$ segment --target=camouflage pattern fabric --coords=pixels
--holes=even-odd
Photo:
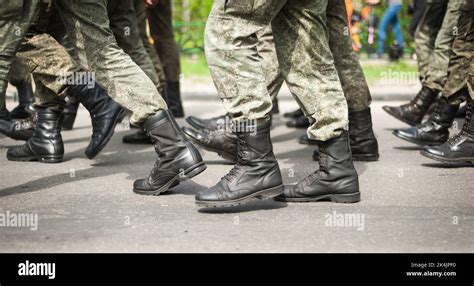
[[[308,129],[308,136],[312,139],[325,141],[338,136],[348,128],[348,109],[330,49],[326,21],[327,1],[294,0],[216,0],[214,4],[207,23],[205,36],[206,54],[212,76],[227,111],[237,120],[265,120],[273,106],[266,85],[266,79],[259,54],[257,32],[263,30],[271,23],[274,35],[278,59],[287,84],[305,114],[312,119],[312,124]]]

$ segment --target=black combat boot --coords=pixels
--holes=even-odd
[[[436,99],[438,93],[435,91],[427,87],[423,87],[421,90],[411,102],[397,107],[383,106],[383,109],[388,113],[398,119],[410,125],[414,126],[421,123],[422,120],[428,110],[430,106]]]
[[[198,131],[196,131],[190,128],[183,127],[183,131],[185,135],[189,137],[192,141],[206,150],[213,152],[215,152],[223,158],[232,162],[237,162],[237,150],[238,140],[236,135],[227,128],[220,129],[214,130],[205,129]]]
[[[320,156],[319,169],[295,185],[286,186],[283,194],[275,198],[277,201],[296,202],[311,202],[324,200],[328,200],[338,203],[352,203],[360,201],[360,197],[358,175],[353,165],[348,135],[345,131],[341,136],[324,142],[319,141]]]
[[[167,96],[167,101],[169,109],[173,114],[175,118],[180,118],[184,117],[184,111],[182,105],[181,95],[180,90],[180,85],[179,81],[177,82],[167,82],[167,87],[166,85],[167,90],[166,94]]]
[[[374,133],[373,128],[370,108],[360,111],[349,111],[349,134],[352,157],[354,161],[377,161],[379,158],[378,143]],[[318,148],[313,153],[313,160],[318,161],[320,153]]]
[[[349,111],[349,132],[350,144],[352,155],[354,161],[377,161],[379,158],[378,144],[377,140],[373,131],[371,112],[370,107],[366,109],[361,111]]]
[[[77,98],[80,103],[89,111],[91,118],[93,133],[90,142],[85,151],[85,155],[90,159],[92,159],[104,148],[111,138],[114,132],[116,126],[123,118],[125,114],[125,110],[108,96],[106,91],[97,85],[95,85],[92,89],[85,85],[71,85],[69,92],[69,96],[73,96]]]
[[[474,119],[473,115],[474,109],[474,101],[472,99],[466,106],[466,118],[462,130],[456,135],[449,139],[443,144],[439,146],[425,146],[421,152],[423,156],[430,158],[434,160],[449,164],[468,164],[474,166]]]
[[[126,135],[122,138],[122,142],[126,144],[153,144],[153,142],[151,138],[144,130],[140,129],[134,133],[127,135]]]
[[[23,83],[17,86],[18,93],[19,99],[19,105],[13,109],[10,113],[11,119],[26,119],[34,115],[34,109],[33,104],[34,100],[34,96],[32,87],[30,83]]]
[[[263,124],[247,126],[243,128],[236,127],[235,133],[238,139],[237,154],[237,162],[233,169],[221,179],[219,183],[212,187],[201,191],[196,194],[196,205],[206,207],[220,207],[233,206],[245,203],[254,198],[261,199],[267,199],[275,197],[283,192],[283,188],[282,179],[278,163],[273,153],[270,132],[271,123],[267,121]]]
[[[309,127],[310,125],[308,118],[304,115],[301,116],[297,117],[287,122],[286,121],[286,126],[290,128],[300,128],[305,129]]]
[[[459,108],[459,104],[450,104],[445,97],[441,97],[438,101],[438,105],[435,111],[430,116],[428,120],[414,127],[406,129],[395,129],[392,134],[399,138],[423,147],[427,145],[430,146],[440,145],[447,141],[449,137],[449,129],[453,123],[456,113]]]
[[[65,100],[66,100],[66,105],[61,116],[60,121],[62,129],[63,130],[72,130],[73,128],[76,117],[80,102],[79,101],[77,97],[73,96],[67,96]]]
[[[14,119],[10,121],[0,120],[0,133],[5,135],[12,139],[26,141],[32,137],[34,132],[35,126],[35,118],[36,117],[32,116],[26,119]]]
[[[230,123],[230,117],[227,115],[224,115],[220,116],[208,119],[201,119],[194,116],[190,116],[186,118],[186,122],[192,126],[194,128],[198,130],[207,129],[211,131],[214,130],[221,129],[225,129],[229,121]]]
[[[199,152],[193,144],[185,137],[170,111],[161,111],[146,120],[143,127],[155,143],[155,148],[158,158],[150,174],[147,178],[134,181],[134,192],[143,195],[158,195],[166,191],[173,186],[178,184],[179,180],[183,180],[187,178],[191,178],[199,174],[204,171],[206,167]]]
[[[60,132],[59,117],[61,112],[47,107],[36,107],[37,118],[36,127],[33,136],[23,145],[10,148],[7,152],[7,159],[11,161],[38,161],[48,163],[57,163],[63,161],[64,149],[63,142]]]
[[[296,118],[304,115],[303,111],[301,109],[297,109],[297,110],[290,112],[285,113],[284,112],[283,117],[288,118]]]

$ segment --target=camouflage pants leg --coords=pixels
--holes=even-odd
[[[174,37],[172,21],[172,0],[159,0],[157,5],[155,7],[147,9],[151,37],[153,38],[155,47],[159,57],[162,62],[167,82],[179,82],[181,72],[180,67],[180,50]]]
[[[108,15],[110,22],[110,27],[117,42],[119,47],[132,58],[132,59],[145,73],[152,81],[157,89],[162,94],[163,88],[160,82],[152,62],[146,51],[140,36],[135,12],[133,0],[125,0],[117,1],[109,0],[107,4]]]
[[[466,87],[468,80],[471,65],[474,53],[474,11],[463,11],[460,18],[457,26],[458,30],[457,36],[455,38],[452,47],[452,52],[449,63],[448,72],[448,78],[443,91],[443,95],[449,98],[451,102],[458,101],[456,102],[464,101],[466,98],[454,98],[454,96],[461,89]]]
[[[17,58],[34,77],[36,85],[35,95],[37,99],[35,105],[53,107],[58,109],[65,104],[64,98],[68,85],[58,79],[59,76],[73,74],[81,70],[76,63],[71,57],[63,46],[58,43],[51,35],[44,33],[28,37],[27,41],[22,43],[19,48],[17,54]]]
[[[424,86],[430,70],[430,64],[432,60],[433,53],[437,36],[442,26],[447,7],[448,0],[431,0],[433,1],[428,1],[427,6],[415,33],[416,55],[417,55],[418,69],[423,86]]]
[[[74,45],[80,57],[86,60],[92,72],[96,73],[96,80],[108,93],[112,99],[132,112],[131,123],[139,124],[158,111],[167,109],[166,103],[158,92],[155,85],[143,71],[117,44],[110,28],[107,13],[107,1],[103,0],[56,0],[55,3],[60,13],[71,41]]]
[[[259,43],[257,47],[259,56],[261,57],[265,76],[266,77],[267,89],[270,96],[273,102],[275,100],[284,82],[284,77],[279,66],[271,25],[269,25],[263,30],[256,33]]]
[[[459,18],[461,14],[461,9],[467,0],[450,0],[447,5],[447,9],[442,24],[435,41],[434,48],[430,61],[429,70],[425,82],[425,86],[438,91],[443,90],[448,74],[448,68],[450,57],[452,53],[452,45],[456,34],[457,34]],[[432,18],[432,15],[428,16]]]
[[[271,99],[266,88],[266,80],[261,60],[258,53],[258,40],[256,33],[266,28],[271,21],[280,66],[290,89],[305,114],[312,119],[312,124],[308,129],[308,136],[312,139],[325,141],[340,135],[343,130],[347,130],[348,118],[347,105],[329,47],[326,20],[327,1],[295,0],[236,0],[232,1],[216,0],[206,26],[206,54],[213,78],[227,111],[237,120],[248,119],[261,119],[267,117],[271,109]]]
[[[165,94],[163,93],[166,86],[166,77],[164,72],[164,68],[161,60],[159,57],[157,52],[152,42],[151,42],[147,32],[147,26],[148,24],[146,8],[142,0],[134,0],[135,11],[137,19],[138,28],[140,37],[145,49],[151,60],[153,64],[159,80],[162,89],[164,90],[159,93]]]
[[[3,38],[0,42],[0,109],[5,109],[5,95],[8,84],[10,69],[15,58],[15,54],[18,46],[23,39],[36,13],[39,6],[39,0],[5,0],[0,6],[0,34]]]
[[[371,103],[371,95],[362,69],[360,65],[358,56],[352,48],[346,8],[344,0],[329,0],[327,10],[327,25],[329,33],[329,43],[332,54],[337,56],[334,57],[334,63],[337,70],[348,105],[349,111],[359,111],[367,109]]]

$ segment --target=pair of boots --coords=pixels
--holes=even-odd
[[[233,133],[228,131],[229,117],[222,116],[205,120],[191,116],[186,119],[189,124],[197,130],[197,131],[184,127],[184,132],[200,146],[209,151],[217,153],[222,157],[227,160],[234,162],[236,161],[237,138]],[[361,111],[349,113],[349,136],[353,159],[356,161],[377,161],[379,157],[378,147],[378,143],[373,131],[371,113],[370,108]],[[306,141],[305,144],[318,145],[318,141],[310,140],[305,134],[304,138],[300,138],[300,144],[302,139]],[[319,149],[316,149],[313,154],[313,159],[317,161],[320,154]],[[294,112],[299,114],[299,111]]]
[[[167,82],[165,93],[164,97],[168,105],[169,110],[175,118],[180,118],[184,117],[184,110],[182,104],[180,89],[180,82]],[[145,130],[139,128],[134,134],[125,135],[122,139],[123,143],[128,144],[152,144],[154,143],[151,137],[147,134]]]
[[[15,161],[37,161],[51,163],[62,162],[64,153],[64,147],[61,135],[61,131],[60,118],[62,110],[49,107],[36,107],[37,117],[36,127],[32,136],[24,145],[12,147],[8,150],[7,155],[8,160]],[[83,104],[90,113],[92,122],[93,132],[90,142],[85,151],[86,156],[90,159],[94,158],[106,145],[112,137],[116,125],[123,117],[125,111],[119,105],[109,98],[105,90],[97,86],[91,89],[84,85],[77,85],[69,87],[69,95],[78,99],[79,102]]]
[[[21,140],[26,141],[32,136],[35,125],[35,110],[33,106],[34,96],[31,84],[27,83],[23,83],[20,85],[16,86],[19,97],[19,105],[10,112],[4,107],[0,112],[0,133],[5,135],[15,140]]]
[[[245,203],[253,199],[265,199],[274,198],[279,201],[298,202],[329,200],[334,202],[351,203],[359,201],[360,197],[357,173],[354,168],[352,161],[347,132],[343,132],[340,137],[324,142],[318,142],[321,149],[322,158],[319,169],[295,185],[284,186],[278,163],[274,155],[270,135],[271,123],[268,121],[264,123],[244,128],[236,128],[234,135],[237,141],[236,160],[234,168],[227,174],[213,187],[201,191],[196,194],[196,205],[207,207],[224,207],[233,206]],[[185,133],[190,129],[184,129]],[[216,132],[220,130],[209,131]]]
[[[474,164],[474,137],[472,117],[473,105],[472,100],[469,95],[467,88],[459,90],[453,97],[468,98],[466,106],[466,113],[464,125],[461,131],[455,136],[449,139],[449,129],[452,125],[459,111],[459,102],[451,103],[444,97],[440,97],[437,103],[437,107],[426,121],[413,127],[405,129],[396,129],[393,133],[396,137],[423,147],[421,154],[432,159],[451,164],[459,163],[468,164]]]

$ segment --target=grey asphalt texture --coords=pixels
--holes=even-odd
[[[147,176],[156,158],[152,145],[124,145],[121,141],[123,135],[131,133],[124,124],[116,127],[116,133],[108,145],[96,159],[88,160],[83,153],[91,133],[90,121],[87,111],[81,107],[74,131],[62,131],[66,151],[65,162],[57,164],[45,164],[34,162],[9,162],[6,158],[6,148],[23,143],[0,136],[0,213],[28,213],[39,214],[38,229],[0,227],[0,252],[436,252],[474,252],[474,168],[463,167],[450,168],[422,156],[416,147],[391,135],[393,129],[408,126],[387,115],[380,107],[402,103],[395,101],[376,102],[372,106],[375,131],[379,141],[381,156],[379,162],[359,162],[355,164],[360,177],[362,201],[356,204],[312,203],[284,203],[272,201],[256,201],[235,208],[201,210],[194,204],[194,195],[196,191],[213,185],[232,167],[215,154],[202,151],[208,167],[203,174],[186,181],[162,196],[143,196],[132,193],[133,180]],[[297,140],[305,131],[287,128],[282,117],[276,116],[272,133],[275,153],[279,161],[285,183],[295,183],[316,169],[318,165],[310,159],[314,148],[298,144]],[[198,100],[185,100],[186,114],[206,117],[217,116],[224,112],[218,99],[210,101]],[[363,229],[346,224],[340,226],[328,225],[328,218],[352,214],[364,217]],[[280,101],[281,112],[293,110],[297,105],[290,98]],[[10,101],[7,106],[14,107],[15,103]]]

